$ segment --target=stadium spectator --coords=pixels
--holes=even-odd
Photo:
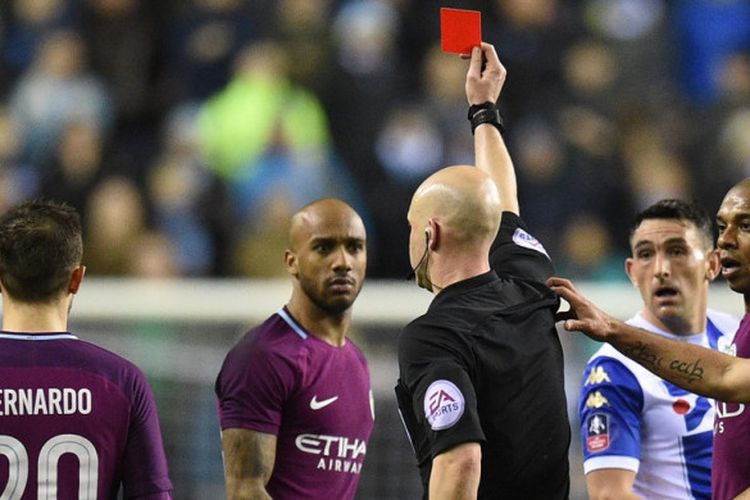
[[[737,52],[750,50],[750,5],[740,0],[729,0],[725,2],[717,2],[709,0],[688,0],[675,3],[671,21],[674,38],[673,42],[677,50],[676,61],[679,65],[680,84],[688,97],[700,105],[705,105],[716,101],[720,94],[719,83],[719,72],[727,59]]]
[[[331,17],[335,0],[277,0],[276,5],[276,21],[273,28],[274,34],[289,51],[289,60],[288,70],[290,78],[302,86],[311,90],[318,96],[330,83],[332,71],[332,45],[330,37]]]
[[[244,46],[264,35],[264,26],[271,25],[275,10],[269,0],[246,2],[242,0],[189,0],[191,1],[168,2],[166,33],[165,43],[160,47],[166,55],[163,60],[169,90],[162,95],[173,105],[186,100],[205,99],[220,89],[230,76],[233,62]]]
[[[495,109],[506,75],[492,45],[485,43],[473,49],[465,86],[475,138],[477,168],[466,166],[448,167],[430,176],[415,192],[407,215],[410,227],[409,256],[419,285],[436,295],[426,313],[406,326],[399,337],[399,381],[395,390],[404,422],[413,445],[424,487],[424,498],[437,499],[515,498],[538,499],[566,499],[569,495],[568,447],[571,438],[564,390],[562,349],[553,323],[558,301],[542,282],[553,273],[551,262],[543,246],[529,233],[519,215],[514,168],[499,131],[503,128]]]
[[[322,199],[308,205],[292,217],[288,247],[283,257],[294,288],[290,301],[261,325],[248,332],[226,357],[216,382],[225,466],[225,474],[228,498],[321,499],[354,499],[374,420],[373,398],[367,364],[361,352],[347,336],[351,323],[351,308],[363,284],[367,258],[365,229],[362,220],[350,206],[338,199]]]
[[[36,196],[38,192],[39,176],[38,171],[30,163],[22,161],[22,138],[17,126],[10,116],[6,107],[0,106],[0,213],[4,212],[11,206]]]
[[[712,440],[714,413],[713,402],[681,389],[652,374],[606,343],[590,359],[584,373],[579,402],[579,411],[586,478],[591,498],[695,498],[710,499]],[[631,227],[631,255],[626,261],[627,274],[642,296],[643,308],[627,323],[681,342],[727,351],[738,325],[738,319],[707,308],[709,284],[718,275],[720,264],[713,247],[712,223],[705,211],[697,205],[675,200],[662,200],[640,212]]]
[[[158,73],[154,69],[159,51],[158,37],[162,36],[157,25],[160,8],[158,3],[141,0],[86,0],[81,32],[87,46],[92,70],[104,80],[112,96],[113,103],[118,111],[118,122],[127,126],[120,129],[130,134],[134,133],[133,128],[140,127],[149,131],[153,126],[153,113],[158,110],[158,104],[149,97],[156,91],[155,82]]]
[[[13,0],[4,3],[3,19],[5,43],[2,48],[4,67],[3,75],[0,80],[7,77],[17,78],[32,64],[37,48],[50,33],[59,29],[74,28],[78,26],[80,22],[78,4],[64,0],[29,1],[23,0]]]
[[[23,137],[25,156],[36,163],[46,160],[53,151],[66,124],[74,120],[88,121],[103,137],[112,123],[114,110],[108,89],[97,75],[86,70],[85,61],[86,47],[78,34],[74,31],[60,30],[52,33],[38,46],[33,64],[19,80],[9,100],[9,110]]]
[[[123,176],[110,176],[103,179],[94,189],[88,200],[85,230],[86,237],[87,261],[94,272],[100,275],[120,276],[128,274],[131,269],[131,263],[139,235],[147,230],[146,217],[146,209],[141,193],[132,180]]]
[[[80,213],[86,213],[86,205],[97,183],[103,175],[103,167],[106,147],[101,136],[101,131],[88,121],[80,120],[74,120],[65,124],[52,156],[40,165],[44,166],[39,174],[39,194],[47,199],[64,200]],[[84,218],[84,227],[86,222]]]
[[[151,169],[147,177],[147,188],[153,208],[154,225],[161,230],[174,248],[177,259],[175,269],[178,275],[204,275],[210,272],[215,262],[215,247],[209,225],[210,216],[204,212],[209,191],[213,181],[210,172],[174,151],[166,151]]]
[[[595,213],[586,212],[573,215],[566,220],[561,230],[561,247],[559,253],[562,258],[561,271],[590,281],[607,282],[622,280],[622,259],[613,258],[612,242],[610,234],[607,230],[605,221]]]
[[[0,334],[0,377],[3,383],[0,419],[2,454],[9,465],[0,469],[0,485],[15,498],[35,498],[43,492],[54,492],[57,498],[116,498],[122,485],[125,499],[167,500],[172,497],[156,407],[151,390],[143,374],[131,363],[101,348],[81,340],[68,331],[69,310],[83,279],[81,226],[78,215],[67,206],[41,202],[30,202],[13,208],[0,218],[0,289],[3,298],[2,330]]]

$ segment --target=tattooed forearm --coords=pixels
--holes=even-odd
[[[691,383],[697,380],[703,380],[704,370],[700,365],[702,359],[697,359],[693,362],[687,362],[676,359],[670,362],[669,368],[670,370],[684,374],[687,381]]]
[[[244,433],[233,439],[224,440],[226,444],[224,454],[227,459],[227,463],[232,465],[232,474],[238,477],[253,478],[263,478],[270,476],[270,472],[269,462],[273,462],[272,448],[270,451],[264,442],[268,440],[263,436],[253,433]]]
[[[685,380],[689,383],[693,383],[697,380],[703,380],[704,376],[704,369],[700,358],[690,361],[674,359],[666,363],[643,342],[638,342],[622,351],[625,355],[638,362],[648,369],[655,373],[663,376],[668,379],[670,371],[674,377],[677,373],[681,379]]]
[[[227,466],[227,471],[235,477],[246,478],[261,478],[267,480],[271,473],[275,458],[275,436],[250,431],[235,429],[225,430],[223,438],[225,459]]]
[[[271,474],[275,458],[275,437],[256,434],[256,439],[252,440],[250,445],[251,449],[251,453],[255,458],[249,466],[247,472],[252,477],[259,477],[267,479]]]
[[[648,349],[647,345],[639,341],[633,346],[623,349],[623,353],[627,356],[643,365],[647,368],[655,373],[662,371],[662,358],[657,356],[657,355]]]
[[[267,500],[271,498],[265,488],[273,470],[275,459],[276,436],[243,429],[227,429],[222,432],[222,440],[224,457],[227,500]]]

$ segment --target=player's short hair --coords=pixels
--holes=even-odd
[[[657,219],[667,219],[690,222],[696,227],[703,238],[706,248],[713,248],[714,244],[714,240],[712,220],[704,209],[697,202],[688,202],[676,199],[663,199],[648,207],[637,214],[631,226],[629,235],[631,240],[636,230],[644,220]]]
[[[0,278],[4,291],[16,300],[32,303],[47,302],[53,299],[66,289],[72,272],[81,262],[83,251],[80,217],[72,207],[43,200],[38,200],[24,203],[12,208],[0,218]]]

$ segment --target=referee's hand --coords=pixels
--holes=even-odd
[[[472,51],[470,63],[466,78],[466,82],[465,89],[469,105],[481,104],[487,102],[497,103],[501,91],[504,84],[507,73],[506,69],[500,62],[495,50],[494,46],[482,41],[481,48],[475,46]]]

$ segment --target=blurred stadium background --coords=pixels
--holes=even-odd
[[[478,9],[483,13],[483,38],[495,44],[509,74],[501,102],[507,125],[506,139],[516,164],[523,216],[554,258],[559,273],[583,281],[623,318],[638,309],[638,298],[624,278],[622,261],[627,252],[627,226],[634,213],[664,196],[697,200],[713,212],[728,187],[750,174],[750,3],[745,0],[11,0],[0,1],[0,208],[38,196],[69,202],[83,213],[89,281],[76,304],[74,330],[136,361],[149,376],[157,392],[178,499],[222,497],[218,436],[211,385],[224,353],[245,329],[277,309],[289,295],[281,260],[289,215],[311,199],[333,195],[349,201],[363,216],[368,228],[371,283],[357,305],[357,337],[370,358],[378,394],[378,424],[363,475],[361,498],[416,498],[416,476],[390,395],[395,372],[393,347],[399,326],[422,310],[429,296],[394,280],[408,271],[406,209],[415,185],[441,165],[473,162],[472,142],[465,119],[464,62],[439,51],[438,6]],[[590,348],[582,339],[563,335],[569,360],[569,395],[575,395],[581,366]],[[739,301],[718,285],[718,309],[739,312]],[[579,467],[572,474],[580,488]]]

